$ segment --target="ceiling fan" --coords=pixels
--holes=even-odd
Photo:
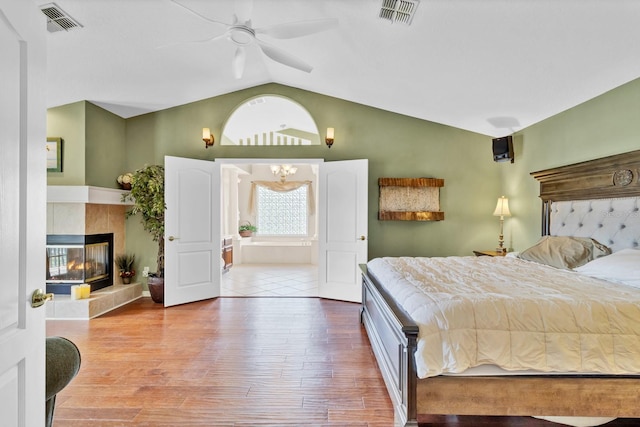
[[[255,43],[266,56],[279,63],[308,73],[312,71],[313,67],[304,61],[289,53],[257,37],[257,35],[265,35],[277,39],[287,39],[301,37],[330,29],[338,26],[338,20],[334,18],[322,19],[279,24],[262,28],[253,28],[251,24],[251,14],[253,7],[253,0],[235,0],[235,12],[233,16],[233,22],[230,24],[209,18],[175,0],[169,0],[175,4],[206,21],[223,25],[227,28],[223,34],[205,39],[185,43],[203,43],[226,39],[236,45],[236,49],[232,63],[234,76],[238,79],[242,77],[244,70],[246,58],[245,47]]]

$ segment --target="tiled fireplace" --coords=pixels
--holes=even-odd
[[[47,302],[47,317],[59,319],[88,319],[99,315],[141,297],[142,293],[142,285],[138,283],[123,285],[120,278],[112,272],[117,271],[114,261],[114,256],[125,252],[125,214],[127,207],[121,200],[122,190],[84,186],[49,186],[47,197],[47,250],[49,262],[46,279],[47,291],[55,294],[54,300]],[[91,294],[89,299],[70,300],[69,289],[73,283],[91,283]],[[57,262],[52,263],[52,256],[58,256]],[[82,273],[75,268],[81,265],[83,269]],[[58,249],[49,252],[53,246]]]
[[[48,240],[56,236],[77,236],[77,239],[83,239],[87,236],[106,234],[112,234],[113,238],[112,251],[114,255],[125,253],[125,214],[127,207],[121,200],[122,190],[82,186],[49,186],[47,200],[47,232]],[[113,256],[111,260],[110,270],[114,272]],[[117,275],[113,282],[118,283]],[[73,237],[68,237],[65,239],[73,239]]]
[[[71,286],[75,284],[89,283],[92,292],[113,285],[114,274],[113,233],[103,233],[90,235],[48,235],[46,249],[46,292],[57,294],[70,294]]]

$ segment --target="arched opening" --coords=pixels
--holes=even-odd
[[[320,145],[320,137],[316,123],[309,113],[303,106],[288,98],[278,95],[261,95],[246,100],[233,111],[227,120],[222,131],[221,145],[250,146],[276,146],[299,145]]]

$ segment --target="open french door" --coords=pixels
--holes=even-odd
[[[167,207],[165,222],[165,307],[220,296],[221,270],[221,162],[215,162],[166,156],[165,161],[165,191]],[[368,160],[352,160],[320,163],[318,188],[319,196],[319,262],[319,297],[356,302],[361,302],[361,280],[358,265],[367,261]]]
[[[32,1],[19,0],[0,0],[0,134],[0,270],[2,274],[0,280],[0,424],[4,426],[36,426],[45,425],[45,307],[31,302],[35,290],[44,288],[45,276],[44,256],[46,229],[46,106],[45,101],[46,87],[46,19]]]
[[[221,206],[220,166],[217,162],[165,156],[165,199],[167,207],[165,215],[165,280],[164,305],[169,306],[218,297],[220,293],[221,281]]]
[[[367,262],[368,202],[368,160],[351,160],[322,163],[320,167],[319,191],[319,261],[318,288],[320,297],[361,303],[362,297],[361,277],[358,265]]]

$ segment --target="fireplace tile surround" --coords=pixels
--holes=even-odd
[[[72,300],[69,295],[55,295],[54,300],[46,302],[46,318],[51,319],[87,320],[101,315],[142,297],[142,283],[133,283],[126,285],[118,284],[104,288],[92,293],[90,297],[86,299]]]
[[[47,186],[47,235],[88,235],[113,233],[113,254],[117,255],[125,252],[125,213],[130,203],[121,202],[121,196],[128,191],[87,186]],[[69,295],[55,295],[53,303],[47,308],[47,318],[90,318],[108,311],[140,297],[142,293],[142,284],[121,285],[121,277],[114,275],[114,285],[92,293],[91,298],[82,300],[70,300]],[[113,271],[117,271],[117,267],[113,265]]]

